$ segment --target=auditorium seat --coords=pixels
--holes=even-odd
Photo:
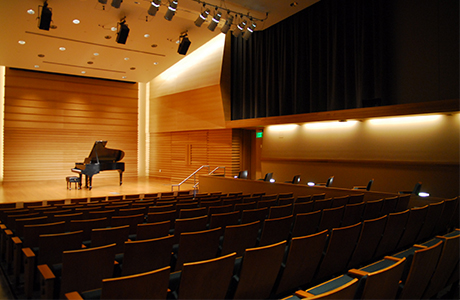
[[[374,200],[365,202],[365,207],[363,213],[362,218],[363,222],[365,220],[378,218],[380,216],[380,212],[383,205],[383,199],[377,199],[379,200]]]
[[[177,219],[175,220],[174,231],[174,244],[178,244],[179,243],[180,235],[185,232],[193,232],[206,230],[207,226],[208,217],[206,216],[200,216],[200,217],[181,219]]]
[[[297,289],[309,283],[313,278],[321,260],[326,243],[328,234],[327,230],[310,235],[298,237],[293,237],[291,240],[285,261],[282,267],[278,281],[279,282],[276,288],[275,295],[282,295],[288,292],[292,292]]]
[[[183,219],[188,218],[192,218],[207,215],[208,211],[206,207],[195,207],[193,208],[184,208],[180,209],[179,213],[178,218]]]
[[[165,221],[154,223],[137,224],[136,235],[136,240],[144,240],[162,237],[166,236],[170,233],[169,232],[171,225],[170,226],[171,221],[167,220],[169,221]]]
[[[174,228],[175,224],[176,216],[176,210],[167,210],[169,211],[157,212],[150,212],[147,214],[146,221],[148,223],[156,223],[160,222],[169,221],[170,223],[171,229]]]
[[[229,295],[225,298],[242,299],[265,299],[269,297],[273,288],[282,263],[286,245],[286,240],[278,243],[261,247],[246,249],[242,259],[239,271],[233,278]]]
[[[409,208],[409,204],[411,196],[411,194],[400,194],[399,196],[398,194],[398,199],[395,211],[397,212],[402,211],[403,211]]]
[[[146,213],[146,208],[144,207],[130,207],[132,208],[120,209],[118,212],[118,216],[128,216],[141,214],[145,215]]]
[[[351,277],[347,275],[341,275],[325,282],[317,285],[304,291],[302,290],[297,291],[293,296],[287,297],[282,300],[295,300],[307,298],[308,299],[353,299],[357,289],[358,285],[358,279]]]
[[[378,245],[385,228],[385,225],[387,220],[387,216],[381,216],[381,217],[374,219],[367,220],[363,221],[359,238],[348,265],[347,269],[360,267],[363,263],[364,264],[370,263],[373,258]]]
[[[210,217],[209,225],[209,229],[218,228],[220,227],[221,229],[220,235],[223,235],[226,226],[235,225],[237,225],[239,221],[239,213],[238,211],[235,211],[231,212],[216,214],[212,214]]]
[[[260,238],[259,242],[259,246],[263,246],[280,242],[284,240],[288,240],[290,233],[291,226],[294,219],[292,215],[283,217],[270,219],[266,219],[263,224]]]
[[[344,195],[346,196],[339,196],[333,197],[332,203],[331,207],[333,208],[335,207],[339,207],[347,205],[349,200],[349,195]]]
[[[442,248],[442,241],[439,242],[429,247],[419,246],[421,245],[415,245],[409,249],[392,255],[393,257],[400,258],[406,257],[407,261],[405,268],[406,270],[403,275],[402,282],[400,285],[397,298],[404,299],[421,299],[424,292],[436,267]]]
[[[82,230],[83,232],[83,237],[84,241],[89,241],[91,238],[92,230],[96,228],[105,228],[109,226],[109,220],[106,218],[98,218],[98,219],[76,220],[71,220],[70,223],[70,231],[77,231]]]
[[[184,264],[180,273],[179,290],[172,292],[176,299],[225,299],[232,277],[235,263],[236,253],[232,253],[220,257],[201,261],[185,263]]]
[[[349,199],[348,204],[360,203],[364,201],[364,193],[359,193],[355,194],[351,194],[349,195]]]
[[[315,211],[308,213],[300,213],[295,216],[294,224],[292,230],[291,236],[294,237],[304,236],[312,234],[317,232],[317,230],[321,217],[321,211],[317,210],[319,211]]]
[[[428,206],[425,221],[416,239],[416,243],[420,243],[424,242],[432,237],[431,233],[433,232],[436,225],[442,213],[444,203],[441,201],[442,202],[430,203]]]
[[[60,277],[56,278],[57,274],[54,273],[52,268],[47,265],[39,265],[41,294],[45,299],[54,299],[56,294],[61,300],[66,293],[75,291],[81,294],[86,291],[101,288],[103,279],[112,277],[114,269],[115,248],[116,244],[112,244],[94,248],[64,251],[62,255],[62,272]]]
[[[269,209],[268,219],[283,217],[287,216],[292,215],[293,209],[293,205],[292,203],[290,204],[281,205],[271,206]]]
[[[255,221],[259,221],[263,223],[268,214],[268,210],[267,206],[262,208],[243,210],[241,214],[241,224],[250,223],[254,222]]]
[[[378,246],[374,255],[374,259],[381,259],[385,255],[387,255],[395,251],[399,241],[404,231],[409,215],[409,209],[401,212],[392,213],[388,214],[386,223],[385,228]]]
[[[257,208],[271,208],[269,207],[273,206],[277,205],[277,201],[279,201],[275,198],[276,199],[261,200],[257,202]]]
[[[145,216],[142,212],[141,214],[131,215],[125,215],[113,216],[110,222],[111,227],[117,227],[127,225],[129,226],[129,234],[134,238],[137,231],[137,227],[139,223],[140,224],[144,223],[145,217]]]
[[[311,195],[299,195],[295,197],[295,199],[294,203],[298,203],[307,202],[311,201]]]
[[[345,206],[344,213],[342,219],[341,226],[347,226],[358,223],[362,221],[362,217],[365,206],[365,202],[361,202],[357,203],[348,204]]]
[[[176,262],[175,263],[174,271],[178,271],[182,269],[183,264],[187,262],[193,262],[215,258],[217,256],[220,242],[221,228],[215,228],[206,230],[193,232],[183,232],[180,236]]]
[[[321,210],[329,208],[331,208],[332,202],[332,198],[327,198],[323,199],[315,200],[314,203],[313,211]]]
[[[53,265],[62,263],[62,255],[63,251],[81,249],[83,241],[83,231],[78,231],[76,232],[69,232],[53,234],[45,234],[39,236],[38,247],[38,251],[31,248],[23,248],[22,251],[24,258],[24,292],[27,298],[31,298],[33,294],[33,290],[35,279],[39,277],[35,275],[37,270],[37,265],[41,265],[45,264],[51,267]]]
[[[399,199],[398,195],[393,197],[388,197],[383,199],[382,209],[381,207],[380,215],[386,215],[390,213],[394,213],[396,210],[396,206]]]
[[[326,193],[320,193],[316,194],[312,194],[311,197],[311,201],[313,201],[322,200],[326,198]]]
[[[358,239],[361,227],[361,223],[350,225],[350,226],[332,229],[322,261],[315,276],[315,280],[323,280],[328,278],[328,277],[336,275],[341,272],[345,272],[349,261]]]
[[[449,223],[453,216],[454,216],[455,210],[457,207],[458,201],[458,197],[454,197],[456,198],[444,199],[443,209],[442,213],[431,234],[433,236],[438,235],[445,234],[449,228]]]
[[[219,214],[233,212],[234,210],[234,204],[221,204],[223,205],[215,206],[209,206],[208,209],[208,216],[210,216],[213,214]]]
[[[359,269],[352,269],[347,272],[349,276],[359,279],[358,286],[358,291],[354,299],[395,299],[406,260],[405,258],[399,259],[392,257],[385,257],[385,258],[372,264],[366,266]]]
[[[300,213],[308,213],[313,211],[314,201],[308,201],[304,202],[298,202],[294,203],[293,210],[293,214],[294,216]]]
[[[242,256],[246,248],[252,248],[256,246],[258,234],[261,227],[261,221],[255,221],[255,222],[236,225],[229,226],[225,227],[223,240],[222,244],[221,255],[226,255],[236,251],[238,257]]]
[[[124,251],[123,262],[121,266],[121,275],[123,276],[136,274],[170,266],[172,249],[173,247],[173,236],[165,236],[159,238],[136,241],[126,241],[124,244]]]
[[[118,227],[100,228],[96,228],[92,229],[91,236],[91,248],[99,247],[101,246],[115,243],[116,245],[115,250],[115,254],[122,254],[124,250],[124,243],[128,240],[129,236],[129,229],[130,231],[129,225],[126,225]]]
[[[94,211],[89,211],[88,214],[88,219],[94,219],[107,218],[108,222],[109,225],[112,218],[112,217],[116,215],[116,211],[113,209],[106,209],[102,210]]]
[[[417,207],[411,208],[409,212],[409,216],[402,236],[396,247],[396,250],[402,250],[411,246],[416,243],[416,239],[422,227],[426,217],[428,205],[421,207]]]
[[[53,215],[51,219],[55,222],[57,222],[64,221],[66,225],[66,231],[71,231],[70,228],[70,222],[73,220],[79,220],[83,219],[83,213],[81,212],[79,213],[65,213],[63,214],[59,213],[55,215]]]
[[[331,229],[340,227],[341,222],[344,211],[345,206],[340,206],[342,207],[338,207],[323,209],[322,211],[321,218],[317,230],[320,231],[327,229],[328,230],[333,230]]]

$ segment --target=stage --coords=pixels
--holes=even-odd
[[[88,188],[76,189],[73,183],[71,189],[67,189],[65,178],[57,181],[39,181],[17,182],[5,182],[0,185],[0,203],[23,202],[29,202],[49,200],[95,197],[115,195],[138,194],[165,192],[171,192],[171,185],[178,183],[166,180],[147,178],[124,178],[121,187],[118,183],[118,180],[103,178],[96,178],[96,175],[93,179],[93,185],[91,191]],[[189,184],[185,183],[180,188],[181,191],[192,189],[192,183]],[[175,186],[174,191],[179,190]]]

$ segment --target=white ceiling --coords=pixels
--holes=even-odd
[[[48,0],[48,4],[52,11],[52,28],[48,31],[38,29],[39,7],[43,5],[44,0],[0,0],[0,65],[11,67],[84,76],[136,82],[148,82],[185,56],[177,54],[179,36],[186,31],[191,42],[187,55],[219,34],[228,13],[224,12],[218,27],[213,33],[207,29],[211,17],[200,27],[195,26],[194,22],[203,9],[203,5],[194,0],[178,0],[178,9],[172,21],[167,21],[164,17],[167,7],[168,1],[164,0],[155,17],[146,14],[151,2],[147,0],[124,0],[118,10],[110,5],[112,0],[108,0],[106,5],[102,5],[96,0]],[[313,4],[320,0],[234,0],[230,1],[208,0],[206,2],[259,19],[266,19],[262,22],[257,22],[257,30],[263,30]],[[117,32],[111,30],[124,16],[130,31],[126,44],[116,44]],[[80,19],[80,25],[73,24],[73,19]],[[33,9],[35,14],[28,14],[28,9]],[[215,8],[209,7],[213,13]],[[61,52],[60,47],[66,48]],[[25,45],[18,42],[24,41]]]

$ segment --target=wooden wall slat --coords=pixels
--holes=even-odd
[[[125,154],[123,160],[125,167],[124,177],[137,176],[137,125],[138,93],[137,84],[117,82],[44,73],[7,69],[5,90],[4,141],[4,181],[57,180],[73,174],[70,169],[74,167],[76,162],[81,162],[89,155],[95,140],[108,140],[106,148],[123,150]],[[99,173],[96,178],[118,178],[118,172],[106,172]]]

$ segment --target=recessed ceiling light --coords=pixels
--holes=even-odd
[[[151,47],[155,48],[159,45],[156,44],[152,44]]]
[[[135,67],[131,67],[130,70],[135,70],[136,68]]]
[[[124,79],[128,78],[126,76],[122,76],[123,80]]]
[[[82,74],[86,74],[86,71],[81,71]]]
[[[65,51],[67,49],[64,47],[60,47],[59,50],[61,51]]]
[[[129,60],[129,57],[125,57],[124,60],[127,61]]]
[[[72,22],[75,24],[80,24],[80,20],[78,19],[74,19]]]
[[[98,56],[100,54],[96,52],[92,54],[95,56]]]
[[[145,39],[146,38],[150,37],[150,34],[146,33],[148,34],[144,34]]]
[[[93,64],[95,62],[89,61],[88,60],[87,64]]]
[[[43,54],[38,54],[38,57],[42,58],[46,56]]]
[[[28,8],[27,13],[32,15],[36,13],[35,12],[33,9],[29,9]]]
[[[36,65],[33,67],[38,68],[39,68],[39,65]]]
[[[117,31],[117,27],[111,27],[112,32],[113,31]]]
[[[152,64],[157,65],[158,65],[158,62],[155,62]]]
[[[26,42],[22,40],[18,41],[19,44],[24,45]]]

